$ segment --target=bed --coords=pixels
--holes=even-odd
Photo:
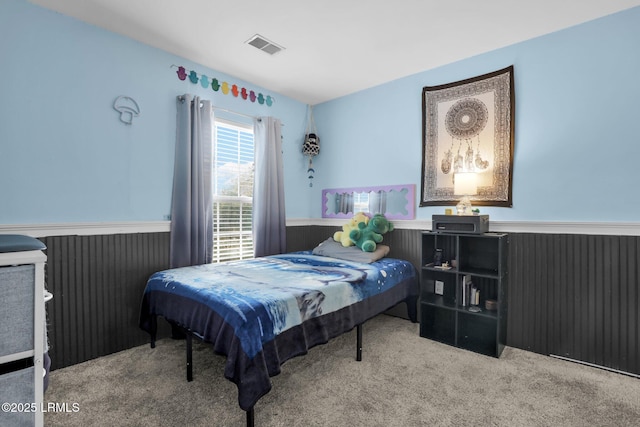
[[[289,359],[307,353],[309,349],[357,327],[357,360],[361,358],[362,323],[401,302],[406,302],[411,320],[416,323],[417,273],[410,262],[384,256],[384,245],[378,245],[383,252],[365,253],[354,247],[340,249],[329,239],[312,251],[305,251],[232,262],[185,267],[157,272],[149,278],[143,295],[140,318],[140,327],[151,334],[151,346],[155,346],[156,320],[159,315],[187,333],[187,379],[191,380],[191,336],[212,344],[214,352],[227,355],[224,376],[237,385],[239,406],[247,413],[247,425],[254,425],[254,404],[271,389],[270,377],[280,373],[282,364]]]

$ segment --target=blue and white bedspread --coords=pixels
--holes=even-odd
[[[417,295],[417,273],[411,263],[403,260],[384,258],[369,264],[345,261],[336,258],[314,255],[309,251],[232,262],[186,267],[157,272],[151,276],[144,291],[140,316],[140,327],[155,336],[154,318],[160,316],[211,343],[215,351],[226,355],[225,377],[237,384],[241,409],[248,410],[271,388],[270,377],[278,374],[282,363],[293,357],[304,354],[313,346],[324,343],[403,301],[415,303]]]
[[[218,264],[209,264],[162,271],[152,275],[148,282],[145,292],[157,291],[174,293],[203,303],[223,317],[226,322],[232,326],[246,354],[252,358],[261,348],[263,343],[270,341],[278,334],[313,317],[333,312],[381,292],[398,282],[414,274],[413,269],[392,259],[384,259],[374,264],[356,263],[303,253],[272,256]]]

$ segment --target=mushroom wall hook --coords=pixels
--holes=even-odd
[[[114,102],[113,108],[120,113],[120,121],[126,124],[132,124],[133,117],[137,117],[140,113],[140,109],[136,101],[130,97],[124,96],[118,96]]]

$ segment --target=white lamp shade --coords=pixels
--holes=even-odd
[[[477,174],[473,172],[465,172],[461,173],[456,173],[454,176],[454,194],[468,196],[477,194]]]

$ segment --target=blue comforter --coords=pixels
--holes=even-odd
[[[149,279],[145,293],[156,292],[168,292],[198,301],[218,313],[234,330],[245,353],[251,358],[261,350],[264,343],[270,341],[279,334],[311,318],[330,313],[382,292],[390,286],[410,277],[415,273],[411,267],[392,259],[384,259],[372,264],[355,263],[306,253],[295,253],[217,264],[210,264],[166,270],[156,273]]]

